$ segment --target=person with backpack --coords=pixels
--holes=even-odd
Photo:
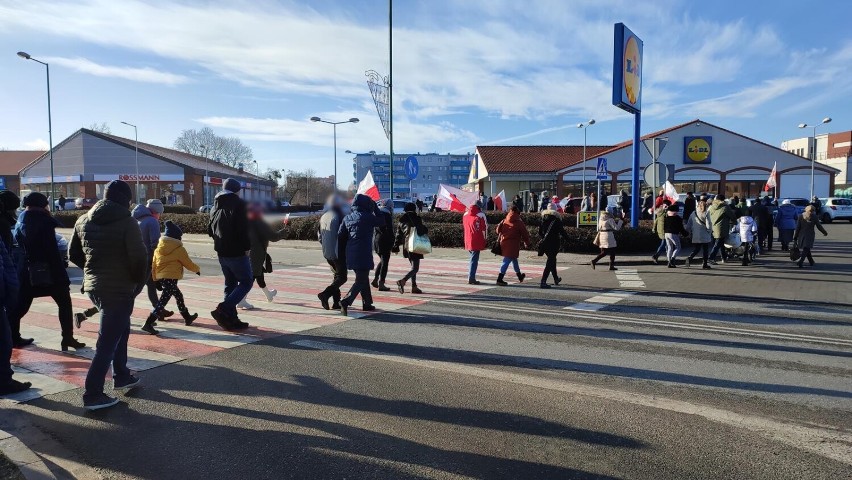
[[[241,188],[240,182],[230,177],[223,184],[223,190],[216,195],[210,215],[210,221],[208,225],[208,235],[214,239],[214,246],[225,280],[225,297],[211,314],[219,326],[226,330],[235,330],[248,328],[249,324],[238,319],[237,305],[249,292],[254,281],[249,254],[251,249],[246,204],[237,194]]]
[[[540,284],[540,288],[545,289],[549,289],[550,287],[547,281],[551,274],[556,287],[560,284],[562,279],[558,276],[557,267],[557,256],[561,249],[561,241],[569,238],[562,223],[561,215],[553,209],[549,209],[542,212],[542,223],[539,229],[540,241],[537,252],[539,256],[546,256],[546,262]]]
[[[409,237],[415,233],[418,235],[426,235],[429,229],[422,223],[422,219],[415,211],[413,204],[407,203],[404,207],[404,213],[399,222],[396,238],[392,251],[396,254],[402,249],[403,256],[408,259],[411,267],[408,273],[401,279],[396,282],[398,289],[401,294],[405,294],[405,286],[408,280],[411,280],[411,294],[423,294],[422,290],[417,286],[417,281],[416,276],[419,270],[421,260],[425,257],[422,254],[409,251]]]
[[[317,295],[324,310],[335,309],[340,309],[341,292],[340,287],[347,282],[347,266],[345,248],[341,248],[338,237],[344,217],[342,210],[342,201],[338,195],[332,194],[326,202],[326,211],[320,218],[317,236],[322,248],[323,255],[332,271],[333,277],[332,283]],[[329,305],[329,299],[333,300],[333,305]]]
[[[345,251],[346,267],[355,272],[355,280],[347,295],[340,300],[341,313],[346,317],[350,307],[360,294],[362,299],[362,311],[375,311],[370,286],[369,274],[374,268],[372,245],[374,228],[379,226],[381,221],[376,214],[378,209],[376,203],[368,196],[361,194],[356,194],[352,206],[352,211],[344,217],[338,231],[339,251]]]
[[[268,288],[263,274],[272,272],[271,259],[267,253],[270,242],[277,242],[283,239],[285,232],[284,228],[275,232],[263,217],[261,204],[253,203],[248,208],[247,214],[251,247],[250,252],[250,258],[252,273],[254,281],[261,289],[269,304],[277,294],[277,290]],[[256,308],[244,297],[238,305],[239,309],[250,310]]]
[[[192,261],[182,243],[182,231],[177,225],[170,221],[165,222],[165,234],[160,238],[152,260],[152,278],[162,289],[162,293],[156,305],[141,329],[152,336],[160,333],[153,327],[157,320],[165,320],[163,312],[170,299],[174,296],[179,311],[187,326],[191,325],[198,316],[197,313],[191,314],[185,305],[183,295],[177,283],[183,278],[183,270],[187,269],[200,276],[200,267]]]
[[[375,228],[373,240],[373,247],[380,260],[375,270],[374,278],[371,285],[379,291],[390,291],[391,289],[385,285],[389,264],[390,257],[394,242],[393,217],[393,200],[387,199],[379,205],[377,216],[381,224]]]
[[[526,276],[521,270],[518,261],[520,254],[520,250],[529,246],[531,242],[528,231],[520,215],[520,211],[513,205],[504,220],[499,223],[497,227],[498,241],[500,248],[500,253],[503,257],[499,275],[495,284],[502,286],[506,286],[509,284],[503,280],[510,264],[512,265],[519,281],[519,284],[523,282]]]
[[[481,209],[481,205],[477,202],[469,207],[463,216],[463,223],[465,248],[469,253],[469,261],[468,284],[473,285],[478,285],[481,283],[476,279],[476,275],[481,251],[487,249],[487,218]]]

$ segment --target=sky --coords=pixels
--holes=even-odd
[[[822,131],[852,130],[852,36],[847,32],[852,5],[848,0],[802,1],[576,0],[393,0],[394,151],[400,153],[469,153],[478,145],[583,144],[583,134],[576,124],[594,118],[597,123],[588,130],[588,144],[614,144],[632,137],[633,117],[611,104],[614,23],[623,22],[644,41],[642,134],[698,118],[778,146],[783,139],[806,136],[796,125],[834,118]],[[346,152],[390,151],[366,82],[366,69],[388,74],[388,0],[183,0],[179,1],[97,0],[0,0],[0,149],[46,148],[48,139],[44,67],[15,56],[18,50],[50,63],[54,143],[80,128],[105,121],[115,134],[133,138],[133,130],[120,122],[137,124],[141,141],[170,147],[183,130],[209,126],[222,135],[239,137],[252,148],[260,169],[313,170],[322,175],[332,174],[334,156],[332,126],[308,121],[313,115],[335,122],[357,117],[362,121],[337,127],[338,169],[352,164]]]

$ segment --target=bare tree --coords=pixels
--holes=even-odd
[[[236,137],[225,137],[217,135],[210,127],[205,127],[200,130],[193,129],[183,130],[181,134],[174,142],[174,148],[184,152],[205,157],[234,168],[250,163],[253,159],[253,150]]]
[[[302,205],[306,205],[325,201],[328,195],[334,192],[333,179],[330,177],[317,177],[314,170],[310,169],[301,172],[295,171],[288,171],[285,177],[285,182],[282,191],[284,199],[288,201],[292,204]]]
[[[271,168],[267,168],[266,172],[262,175],[270,181],[274,181],[278,184],[283,177],[281,171],[276,169]]]
[[[90,130],[106,134],[111,134],[111,130],[109,126],[105,121],[100,123],[94,122],[87,128]]]

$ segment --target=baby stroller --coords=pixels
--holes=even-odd
[[[726,238],[724,246],[728,249],[728,254],[729,258],[737,258],[742,259],[742,257],[745,253],[745,244],[742,242],[738,226],[734,226]],[[755,241],[749,242],[749,262],[753,262],[757,254],[758,247],[758,243],[755,238]]]

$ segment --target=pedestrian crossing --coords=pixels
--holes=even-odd
[[[259,289],[254,288],[247,299],[257,309],[240,312],[240,318],[252,325],[248,329],[237,332],[223,331],[209,315],[223,297],[223,279],[219,276],[187,278],[179,283],[190,312],[197,312],[199,316],[192,326],[186,326],[178,313],[169,320],[158,323],[159,336],[151,336],[140,330],[150,310],[144,291],[137,299],[131,321],[132,327],[128,351],[128,365],[131,370],[142,371],[191,358],[208,355],[226,349],[338,323],[347,320],[339,312],[322,310],[316,297],[331,281],[332,276],[327,264],[300,267],[284,267],[266,275],[267,286],[278,290],[278,294],[270,304]],[[98,315],[89,319],[75,333],[76,338],[86,344],[86,348],[61,353],[60,346],[61,338],[56,306],[49,297],[35,300],[29,313],[23,318],[21,330],[23,336],[36,339],[35,345],[13,351],[12,362],[16,380],[33,382],[34,388],[16,395],[4,397],[6,401],[25,402],[47,395],[82,387],[97,341]],[[421,295],[399,294],[395,288],[390,292],[372,291],[376,312],[360,312],[358,300],[350,310],[350,318],[358,318],[417,305],[438,299],[445,299],[477,292],[491,287],[491,285],[468,285],[467,280],[468,264],[467,260],[435,259],[428,257],[421,262],[417,285],[425,292]],[[387,284],[391,286],[408,271],[408,261],[396,257],[391,259]],[[91,307],[91,302],[72,285],[72,301],[75,313]],[[499,263],[481,261],[478,274],[481,278],[495,278],[499,272]],[[345,293],[355,276],[350,271],[349,282],[341,288]],[[167,308],[177,311],[173,299]]]

